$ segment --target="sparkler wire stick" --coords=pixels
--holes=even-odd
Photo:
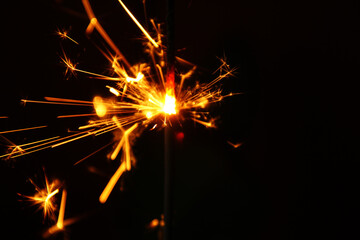
[[[170,128],[166,126],[165,131],[165,139],[164,174],[164,223],[165,221],[164,230],[164,240],[168,240],[172,239],[172,230],[173,218],[172,214],[173,208],[173,171],[174,173],[173,164],[173,160],[171,156],[172,150],[173,134]],[[175,79],[174,62],[175,58],[174,39],[174,0],[167,0],[167,17],[166,21],[167,25],[167,55],[166,62],[167,66],[166,81],[166,91],[172,90],[172,95],[174,96]]]

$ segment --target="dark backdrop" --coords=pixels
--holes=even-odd
[[[209,81],[209,77],[218,64],[217,56],[226,56],[229,64],[237,69],[236,77],[223,82],[224,92],[240,92],[245,93],[223,101],[213,107],[214,116],[220,116],[217,129],[209,129],[187,122],[179,129],[185,133],[183,144],[177,143],[173,150],[176,169],[174,191],[175,239],[359,239],[359,197],[358,117],[359,43],[359,3],[355,1],[211,1],[187,0],[176,2],[175,40],[179,55],[198,65],[204,81]],[[137,141],[133,149],[138,161],[137,167],[123,177],[105,205],[98,203],[98,196],[118,165],[106,161],[107,149],[73,168],[72,164],[111,140],[112,136],[88,139],[14,160],[1,160],[1,239],[38,239],[50,223],[42,220],[41,212],[21,201],[17,193],[32,194],[33,188],[28,177],[40,184],[43,179],[42,166],[49,178],[57,178],[64,182],[69,192],[65,218],[82,217],[54,239],[156,239],[156,231],[146,230],[145,225],[162,213],[163,157],[163,132],[146,132]],[[62,48],[84,68],[102,72],[108,66],[106,61],[84,34],[88,21],[80,1],[61,1],[47,1],[3,3],[1,31],[2,45],[1,101],[0,116],[10,116],[0,119],[0,131],[47,124],[48,129],[18,134],[3,135],[17,143],[61,133],[69,127],[74,128],[86,120],[60,121],[55,118],[58,114],[77,112],[74,108],[28,104],[24,109],[19,100],[25,98],[39,100],[46,96],[91,100],[94,95],[107,94],[103,83],[80,74],[76,77],[64,77],[65,68],[60,62]],[[144,59],[138,38],[141,34],[116,1],[91,1],[101,23],[131,62],[135,63]],[[162,23],[165,19],[165,2],[147,1],[148,16]],[[54,33],[58,27],[70,29],[70,35],[80,42],[80,46],[59,39]],[[142,23],[144,19],[141,0],[125,2]],[[243,143],[241,147],[234,149],[226,142]]]

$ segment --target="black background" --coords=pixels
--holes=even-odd
[[[355,1],[209,1],[187,0],[176,2],[176,47],[179,55],[198,65],[205,82],[219,63],[216,57],[226,55],[230,65],[238,68],[236,78],[223,81],[224,92],[243,92],[244,94],[225,100],[211,109],[219,117],[217,129],[207,129],[187,121],[180,130],[186,135],[182,143],[176,143],[173,150],[175,165],[175,239],[359,239],[359,197],[358,117],[359,45],[359,3]],[[117,184],[106,205],[98,204],[98,197],[117,165],[106,160],[107,149],[73,168],[72,164],[108,142],[113,136],[86,139],[57,149],[49,150],[13,160],[1,160],[1,239],[40,239],[42,232],[52,224],[43,220],[41,212],[21,201],[17,193],[34,194],[28,177],[40,184],[43,179],[43,166],[49,178],[56,178],[63,182],[68,190],[65,218],[82,217],[79,221],[68,227],[65,232],[53,237],[59,239],[156,239],[156,232],[145,229],[145,225],[162,213],[163,157],[163,131],[144,132],[133,147],[138,161],[137,167],[122,178],[123,192]],[[65,68],[60,62],[62,48],[85,69],[101,72],[109,65],[84,34],[88,21],[80,1],[22,1],[3,5],[1,30],[2,48],[0,116],[10,116],[0,120],[0,131],[47,124],[49,128],[20,134],[3,134],[16,143],[63,133],[69,126],[73,129],[87,120],[66,121],[56,120],[56,115],[84,111],[77,108],[29,104],[24,108],[19,101],[24,98],[39,100],[46,96],[91,100],[93,96],[107,94],[103,83],[80,74],[76,77],[64,77]],[[145,59],[139,39],[141,34],[116,1],[92,1],[95,13],[110,36],[133,64]],[[148,16],[159,22],[165,22],[165,2],[147,0]],[[70,35],[79,41],[80,46],[59,39],[54,33],[58,27],[70,29]],[[141,22],[145,22],[141,0],[125,2]],[[234,149],[227,142],[244,142],[241,147]],[[88,171],[95,168],[100,172],[95,174]]]

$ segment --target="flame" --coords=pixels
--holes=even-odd
[[[164,113],[170,115],[175,114],[177,113],[176,108],[176,101],[175,96],[171,95],[171,92],[170,94],[166,93],[163,109],[162,109]]]

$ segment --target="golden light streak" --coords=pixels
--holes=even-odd
[[[107,144],[95,151],[85,157],[81,159],[75,163],[74,162],[74,166],[79,164],[85,160],[99,152],[109,146],[113,144],[112,142],[111,142]]]
[[[154,40],[147,32],[138,21],[125,5],[121,0],[118,0],[121,5],[131,18],[135,23],[148,39],[154,46],[154,47],[158,48],[159,46]]]
[[[23,155],[25,155],[29,153],[24,151],[28,151],[29,149],[38,147],[41,145],[37,145],[34,144],[37,144],[50,141],[51,140],[57,139],[61,136],[55,136],[57,137],[53,137],[36,141],[30,142],[25,144],[17,145],[16,145],[12,143],[13,150],[11,152],[0,156],[0,158],[4,157],[13,158]],[[34,145],[34,147],[23,148],[30,145]],[[44,143],[46,144],[48,143]]]
[[[122,148],[125,155],[126,169],[129,170],[131,169],[130,153],[129,134],[133,131],[138,127],[138,124],[134,124],[133,126],[126,130],[124,130],[117,118],[115,115],[112,119],[120,130],[123,132],[123,135],[119,143],[113,152],[111,156],[111,159],[114,160],[117,156]]]
[[[4,131],[0,132],[0,134],[3,134],[16,132],[25,131],[37,129],[44,128],[48,127],[45,125],[43,126],[39,126],[26,128],[18,129]]]
[[[31,142],[24,144],[19,145],[17,146],[21,147],[37,144],[43,142],[48,141],[59,138],[61,136],[54,136],[56,137],[51,137],[49,138],[36,141]]]
[[[58,118],[67,118],[82,117],[97,116],[99,115],[96,113],[92,114],[78,114],[66,115],[62,115],[56,117]]]
[[[46,204],[52,196],[53,197],[55,194],[59,192],[59,190],[57,189],[55,190],[46,196],[45,201]]]
[[[46,104],[63,105],[80,106],[85,106],[90,107],[88,106],[92,107],[92,104],[87,104],[71,103],[59,102],[43,101],[33,100],[23,99],[21,100],[24,104],[29,103],[37,103]]]
[[[66,189],[63,189],[62,192],[62,196],[61,200],[60,209],[59,211],[57,224],[56,224],[59,229],[63,229],[64,225],[64,219],[65,209],[66,203],[67,193]]]
[[[31,148],[26,148],[25,150],[24,146],[27,146],[37,144],[43,142],[49,141],[53,139],[59,138],[59,136],[55,136],[57,137],[53,137],[46,139],[41,140],[28,143],[20,145],[16,145],[11,142],[11,146],[12,145],[10,148],[12,147],[13,149],[11,152],[6,154],[0,155],[0,158],[6,157],[9,158],[13,158],[24,155],[28,154],[29,153],[24,151],[26,150],[26,151]],[[10,142],[7,138],[6,140]],[[37,147],[39,146],[34,146]]]
[[[111,178],[103,191],[99,198],[100,203],[105,203],[107,200],[109,196],[115,185],[123,173],[125,172],[126,168],[126,163],[124,162],[122,162],[118,169]]]
[[[68,31],[64,30],[62,30],[58,29],[56,32],[57,36],[58,35],[63,39],[68,39],[75,43],[75,44],[79,45],[79,43],[70,37],[68,35]]]
[[[79,100],[73,99],[58,98],[52,97],[44,97],[44,99],[48,101],[68,103],[78,103],[92,105],[92,102],[90,101]]]
[[[42,142],[46,142],[31,147],[25,148],[24,148],[22,152],[18,154],[15,154],[9,158],[15,158],[32,153],[49,148],[51,148],[53,143],[65,140],[78,135],[83,134],[82,131],[81,133],[77,133],[72,135],[60,138],[56,137],[43,140],[42,141]],[[5,154],[7,155],[0,156],[0,157],[7,156],[10,154]],[[33,149],[35,150],[30,151],[28,150]],[[55,139],[56,140],[51,140],[51,139]],[[52,141],[49,141],[50,140]]]
[[[95,134],[92,132],[88,132],[86,133],[81,133],[84,135],[82,135],[78,137],[69,139],[69,140],[58,143],[51,146],[51,148],[53,148],[69,143],[79,139]]]

